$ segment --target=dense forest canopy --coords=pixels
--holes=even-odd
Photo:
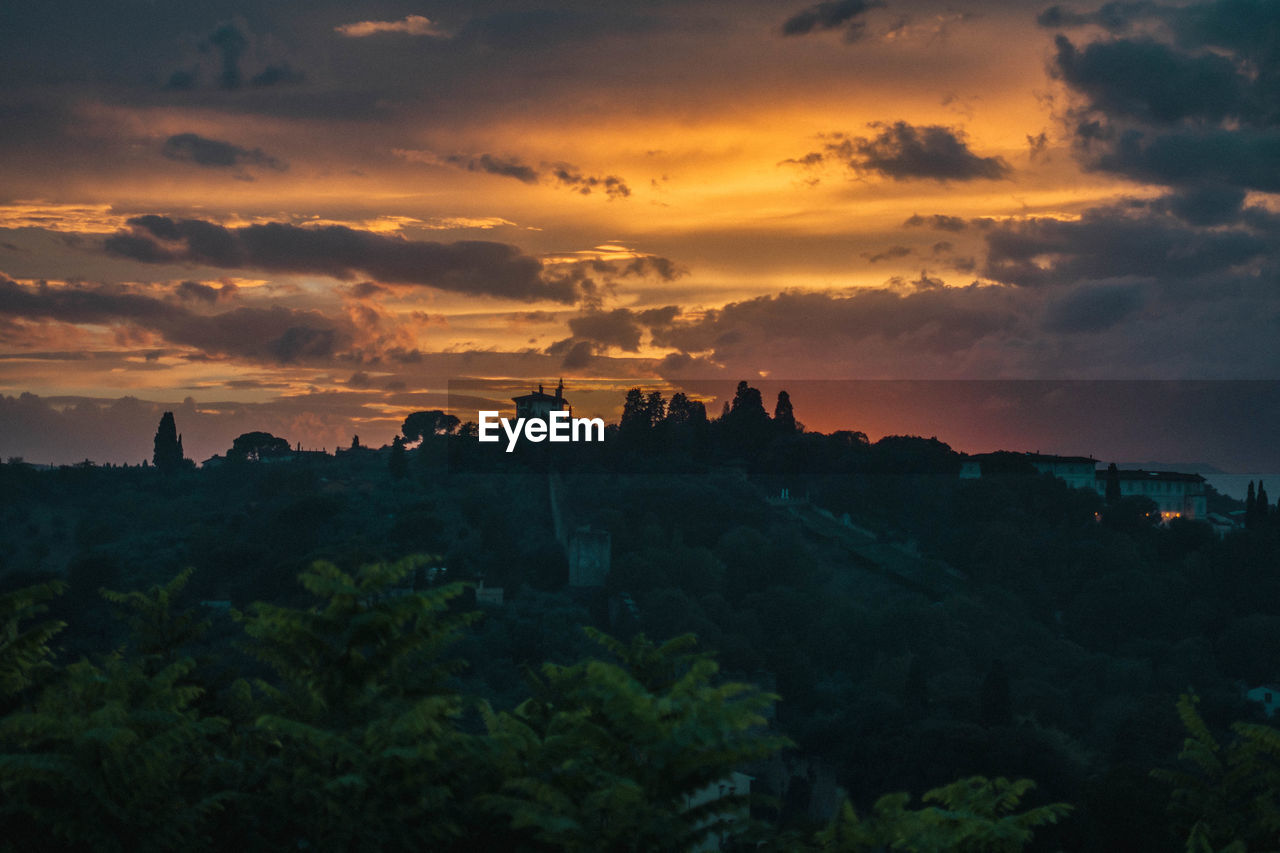
[[[65,849],[195,846],[462,849],[692,849],[706,841],[781,849],[875,850],[897,838],[906,849],[1264,850],[1277,844],[1275,734],[1247,690],[1280,681],[1280,523],[1261,487],[1246,508],[1210,493],[1216,510],[1244,509],[1245,526],[1221,537],[1200,521],[1160,521],[1147,499],[1081,490],[1012,461],[975,480],[959,478],[962,457],[937,438],[808,433],[782,394],[769,414],[759,393],[743,382],[724,416],[710,420],[700,402],[636,388],[603,445],[482,454],[468,425],[418,412],[388,447],[309,455],[264,432],[241,435],[218,467],[182,465],[176,424],[160,423],[154,467],[0,465],[0,619],[6,627],[0,650],[0,809],[11,848],[53,833]],[[602,586],[572,586],[565,530],[607,531],[610,561]],[[752,776],[751,797],[691,806],[698,792],[739,772]]]

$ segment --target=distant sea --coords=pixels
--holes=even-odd
[[[1267,484],[1268,497],[1273,504],[1280,493],[1280,474],[1264,473],[1235,474],[1219,473],[1205,473],[1203,475],[1208,483],[1217,491],[1243,501],[1246,497],[1249,482],[1254,482],[1256,487],[1259,480]]]
[[[1280,473],[1227,473],[1209,464],[1200,462],[1167,463],[1146,461],[1148,462],[1128,462],[1118,463],[1121,469],[1141,469],[1151,471],[1170,471],[1201,474],[1216,491],[1241,501],[1245,500],[1249,482],[1254,482],[1256,487],[1259,481],[1271,484],[1268,489],[1268,497],[1273,505],[1280,494]]]

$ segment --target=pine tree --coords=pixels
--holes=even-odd
[[[650,425],[645,396],[640,388],[632,388],[627,392],[619,424],[620,434],[627,436],[634,437],[644,433]]]
[[[1247,490],[1245,514],[1245,525],[1246,529],[1254,529],[1257,525],[1257,503],[1254,483],[1250,480]]]
[[[654,390],[646,396],[644,406],[644,415],[650,429],[657,428],[665,418],[667,410],[667,405],[660,391]]]

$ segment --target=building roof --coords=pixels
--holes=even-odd
[[[1120,469],[1116,472],[1120,481],[1134,481],[1138,480],[1153,481],[1203,482],[1204,478],[1198,474],[1173,472],[1136,470],[1126,470]],[[1095,476],[1099,480],[1106,480],[1108,476],[1108,470],[1098,470]]]
[[[1063,456],[1046,454],[1030,453],[1026,453],[1027,458],[1034,463],[1067,464],[1081,464],[1096,465],[1098,461],[1091,457],[1073,456]]]
[[[549,394],[540,391],[512,398],[513,402],[532,401],[564,402],[565,397]]]
[[[1034,464],[1083,464],[1096,465],[1098,461],[1091,457],[1075,456],[1064,456],[1027,452],[1019,453],[1015,451],[997,451],[989,453],[971,454],[968,459],[980,461],[998,459],[1006,459],[1017,457]]]

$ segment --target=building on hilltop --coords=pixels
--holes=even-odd
[[[962,463],[960,474],[961,479],[975,479],[983,476],[1028,472],[1033,469],[1039,473],[1049,473],[1076,488],[1094,489],[1097,461],[1091,457],[1051,455],[1047,454],[999,451],[991,453],[978,454],[967,457]]]
[[[1203,477],[1197,474],[1157,471],[1133,470],[1117,470],[1121,497],[1138,496],[1147,497],[1156,503],[1163,519],[1182,518],[1205,520],[1207,516],[1207,501]],[[1108,471],[1102,470],[1096,473],[1094,487],[1098,493],[1105,496]]]
[[[1105,469],[1099,470],[1097,461],[1091,457],[1055,455],[1000,451],[969,456],[963,461],[959,476],[964,480],[1003,474],[1028,474],[1032,471],[1051,474],[1076,488],[1090,489],[1105,497],[1108,473]],[[1165,522],[1178,517],[1205,521],[1208,517],[1204,478],[1197,474],[1139,470],[1118,470],[1121,497],[1140,496],[1149,498],[1155,502]]]
[[[572,408],[564,396],[564,386],[561,378],[554,395],[544,393],[543,387],[540,383],[536,392],[512,398],[516,406],[516,418],[534,418],[548,421],[551,411],[566,411],[572,414]]]

